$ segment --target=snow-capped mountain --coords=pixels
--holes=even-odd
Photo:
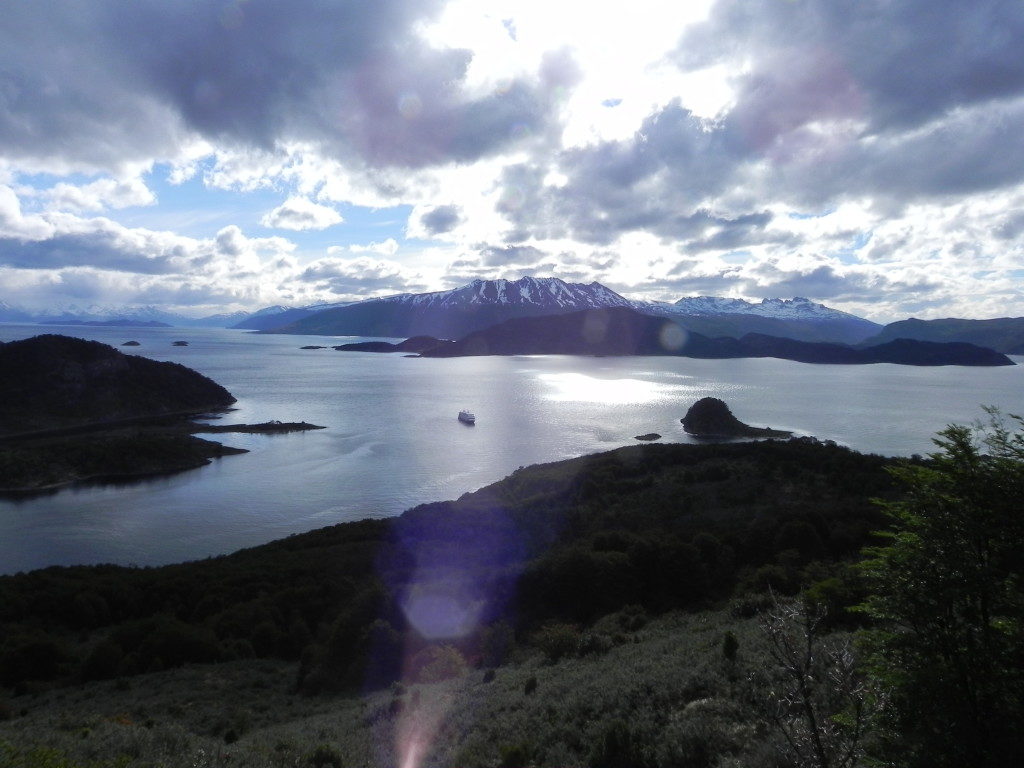
[[[516,280],[476,280],[469,284],[452,290],[418,294],[403,294],[360,302],[347,306],[319,312],[273,330],[286,333],[394,337],[429,335],[445,338],[457,338],[511,318],[555,314],[611,306],[631,306],[631,302],[599,283],[583,284],[568,283],[560,279],[526,277]]]
[[[544,278],[524,277],[514,281],[505,279],[487,280],[478,279],[467,285],[451,290],[420,294],[404,294],[372,300],[383,303],[402,303],[421,307],[444,308],[459,308],[490,305],[511,306],[528,306],[570,311],[582,309],[615,306],[630,306],[631,302],[596,281],[588,285],[569,283],[557,278]]]
[[[881,326],[869,320],[799,297],[791,299],[767,298],[757,303],[735,298],[698,296],[682,298],[673,304],[657,302],[634,302],[633,307],[643,312],[670,318],[689,330],[708,336],[725,336],[740,338],[749,332],[812,342],[833,342],[856,344],[877,333]]]
[[[758,303],[732,298],[702,296],[682,298],[674,304],[629,300],[599,283],[570,283],[557,278],[524,277],[517,280],[478,280],[451,290],[417,294],[401,294],[352,303],[332,304],[322,303],[299,307],[269,306],[252,313],[223,314],[197,319],[165,312],[155,307],[66,307],[46,314],[11,316],[3,314],[19,310],[0,303],[0,320],[29,322],[82,321],[125,319],[166,322],[173,325],[226,327],[299,334],[393,337],[424,335],[455,339],[512,318],[562,314],[589,309],[628,307],[645,314],[668,318],[689,330],[711,337],[724,336],[739,338],[750,332],[809,341],[835,341],[854,344],[879,332],[881,325],[800,297],[789,299],[765,299]]]
[[[345,307],[317,312],[295,319],[282,314],[270,319],[279,321],[276,328],[265,326],[267,330],[287,333],[395,337],[426,335],[455,339],[509,319],[611,307],[629,307],[646,314],[669,318],[687,329],[708,336],[741,337],[750,332],[810,341],[858,342],[878,331],[880,325],[802,298],[764,300],[759,303],[719,297],[690,297],[673,304],[629,300],[599,283],[577,284],[554,278],[525,277],[517,280],[478,280],[453,290],[416,294],[404,294],[363,301]]]
[[[749,302],[743,299],[707,296],[683,297],[673,304],[664,306],[669,311],[688,316],[709,316],[733,314],[747,314],[780,319],[821,319],[858,318],[851,314],[836,310],[802,297],[795,297],[791,299],[767,298],[758,303]]]
[[[198,318],[164,310],[151,305],[139,306],[93,305],[65,304],[40,310],[21,307],[0,301],[0,322],[18,322],[48,324],[116,323],[125,325],[158,323],[183,327],[228,327],[248,316],[246,312],[227,313]]]
[[[84,306],[76,304],[64,304],[42,310],[27,308],[0,302],[0,321],[56,324],[64,322],[69,323],[84,323],[118,321],[144,323],[156,322],[174,324],[180,319],[189,319],[174,313],[170,313],[153,306],[113,306],[94,304]]]
[[[330,303],[321,302],[308,306],[291,308],[278,305],[266,307],[250,314],[229,326],[233,328],[253,330],[268,330],[294,322],[324,310],[347,306],[352,302],[328,304]]]

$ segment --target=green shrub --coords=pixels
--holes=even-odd
[[[547,625],[536,632],[533,636],[533,644],[544,652],[550,662],[555,663],[567,656],[574,654],[579,646],[580,634],[577,626],[561,623],[553,623]]]
[[[466,673],[468,666],[460,651],[451,645],[437,646],[432,645],[420,650],[412,659],[410,665],[412,675],[417,682],[426,683],[433,683],[452,678],[461,676]]]
[[[628,766],[644,766],[644,760],[642,744],[627,724],[621,720],[614,720],[605,729],[591,753],[590,762],[591,768],[624,768]]]

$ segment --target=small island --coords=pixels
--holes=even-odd
[[[415,336],[398,343],[393,343],[382,341],[355,342],[339,345],[332,347],[338,351],[356,351],[382,353],[395,352],[407,352],[422,353],[435,348],[447,342],[441,340],[431,336]]]
[[[659,439],[663,436],[657,433],[647,433],[635,436],[634,439],[640,441],[654,441]]]
[[[748,426],[734,416],[725,402],[717,398],[706,397],[699,400],[691,406],[686,415],[681,421],[686,432],[695,437],[707,440],[745,438],[789,438],[793,432]]]

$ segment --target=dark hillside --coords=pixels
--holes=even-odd
[[[852,558],[882,521],[870,498],[892,494],[885,459],[807,440],[724,445],[646,445],[520,470],[498,483],[453,501],[416,507],[398,518],[338,525],[214,559],[159,568],[90,567],[54,568],[0,579],[0,685],[25,686],[34,681],[119,677],[196,662],[256,657],[300,658],[299,684],[307,692],[382,684],[401,675],[400,658],[444,636],[470,660],[491,658],[502,626],[522,639],[549,620],[584,623],[631,605],[655,612],[678,608],[694,610],[732,596],[767,589],[790,593],[833,572],[837,564]],[[442,625],[424,626],[416,605],[436,606],[439,599],[447,609],[427,613]]]
[[[227,390],[206,377],[182,365],[124,354],[105,344],[57,335],[48,334],[0,345],[0,435],[40,430],[68,428],[99,422],[206,410],[229,405],[235,400]]]
[[[912,318],[888,324],[876,335],[866,340],[865,344],[879,344],[899,339],[910,339],[935,342],[962,342],[990,348],[1007,354],[1021,354],[1024,350],[1024,317],[1009,318],[979,319],[981,320],[953,318],[926,320]]]
[[[865,364],[883,362],[918,365],[1014,365],[1008,357],[992,350],[968,344],[936,343],[903,339],[878,346],[857,348],[842,344],[810,342],[752,333],[738,339],[727,337],[710,338],[684,329],[679,320],[650,316],[625,307],[610,307],[548,316],[516,318],[470,334],[455,342],[441,344],[420,354],[430,357],[533,354],[601,355],[670,355],[711,359],[726,358],[771,357],[808,363],[831,364]]]

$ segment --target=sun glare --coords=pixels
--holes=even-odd
[[[617,404],[642,404],[655,402],[669,396],[673,388],[654,382],[631,378],[603,379],[577,373],[544,373],[538,377],[551,388],[546,398],[554,401]]]

